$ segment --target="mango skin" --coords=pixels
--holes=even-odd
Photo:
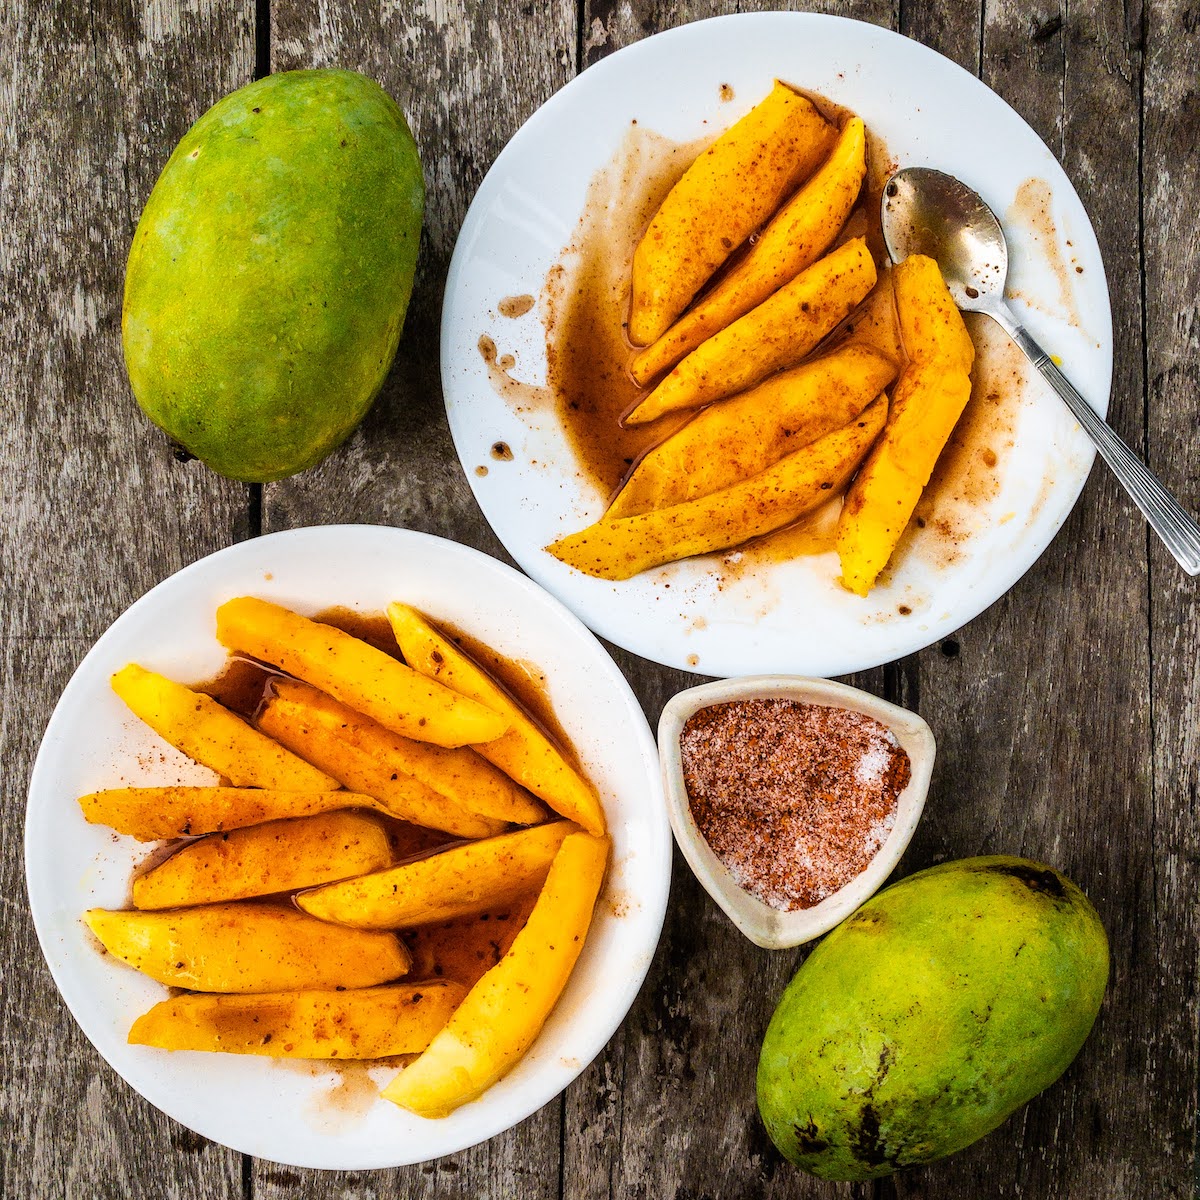
[[[127,266],[122,324],[125,360],[135,396],[148,417],[193,455],[230,478],[258,483],[278,479],[316,464],[354,430],[376,396],[394,358],[413,282],[423,213],[424,189],[418,152],[402,112],[375,82],[348,70],[309,70],[270,75],[225,97],[199,119],[175,149],[148,199],[136,231]]]
[[[997,856],[954,861],[916,874],[877,894],[824,940],[804,963],[784,993],[764,1039],[757,1075],[758,1106],[771,1138],[786,1158],[823,1179],[852,1181],[872,1179],[958,1151],[987,1133],[1058,1078],[1075,1057],[1091,1029],[1105,992],[1109,965],[1107,937],[1094,909],[1079,889],[1051,867],[1020,858]]]

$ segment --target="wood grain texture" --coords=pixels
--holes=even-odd
[[[1093,1038],[1063,1080],[984,1141],[949,1161],[872,1185],[827,1186],[787,1166],[766,1140],[752,1096],[759,1041],[780,992],[806,952],[760,952],[735,933],[677,856],[668,922],[644,989],[617,1036],[562,1098],[491,1143],[416,1168],[355,1174],[301,1171],[246,1159],[204,1142],[144,1104],[98,1059],[57,998],[26,917],[19,839],[7,837],[0,862],[1,993],[0,1196],[353,1197],[771,1198],[1184,1197],[1195,1191],[1200,714],[1198,590],[1148,536],[1133,508],[1098,463],[1073,515],[1040,561],[1006,597],[941,645],[851,681],[923,712],[939,737],[939,761],[924,820],[899,873],[965,855],[1006,850],[1060,865],[1096,902],[1113,942],[1113,982]],[[425,162],[429,206],[417,284],[396,366],[365,425],[319,469],[263,489],[261,508],[195,463],[180,465],[132,404],[121,364],[118,327],[124,254],[142,203],[174,142],[209,103],[250,78],[255,58],[253,0],[18,3],[0,6],[0,38],[16,84],[0,91],[0,316],[7,336],[0,377],[12,417],[0,428],[3,682],[0,728],[6,829],[19,829],[29,764],[53,703],[82,653],[124,606],[179,565],[257,530],[349,520],[423,528],[507,558],[479,512],[453,451],[439,393],[438,326],[448,258],[471,196],[496,154],[529,114],[577,72],[629,42],[694,18],[772,6],[767,0],[327,0],[270,4],[271,68],[340,65],[377,77],[408,113]],[[840,13],[901,29],[983,76],[1047,141],[1079,189],[1099,234],[1113,296],[1117,366],[1109,419],[1193,509],[1200,497],[1196,444],[1200,387],[1200,280],[1197,56],[1200,19],[1189,0],[1082,0],[1072,5],[912,0],[784,5]],[[653,723],[670,695],[700,680],[609,646]]]
[[[124,259],[142,204],[177,138],[211,102],[250,76],[253,4],[215,0],[198,13],[160,2],[132,12],[124,3],[68,1],[56,5],[14,2],[0,10],[0,48],[14,75],[0,93],[0,274],[5,281],[0,310],[5,343],[0,379],[7,415],[0,438],[3,487],[2,568],[3,704],[0,709],[4,846],[0,878],[0,924],[4,969],[0,1038],[6,1078],[0,1093],[0,1194],[17,1197],[165,1195],[223,1198],[240,1190],[240,1157],[193,1136],[139,1098],[101,1061],[66,1011],[43,964],[27,914],[19,836],[30,765],[53,704],[79,659],[109,623],[142,593],[181,566],[246,534],[246,490],[172,459],[166,440],[139,414],[124,377],[119,332]]]
[[[1181,1195],[1190,1178],[1200,1194],[1200,1169],[1196,1164],[1196,1091],[1185,1086],[1198,1061],[1196,954],[1182,952],[1200,942],[1196,897],[1200,888],[1200,707],[1200,582],[1185,576],[1153,536],[1148,536],[1149,560],[1153,808],[1149,814],[1149,852],[1141,855],[1147,913],[1142,929],[1149,943],[1145,988],[1156,996],[1156,1018],[1141,1025],[1148,1073],[1167,1080],[1165,1086],[1148,1088],[1145,1117]],[[1200,509],[1200,464],[1196,451],[1200,417],[1200,242],[1195,225],[1200,194],[1200,163],[1195,152],[1200,119],[1197,64],[1200,59],[1200,14],[1193,5],[1171,0],[1147,4],[1143,18],[1145,69],[1141,176],[1146,357],[1146,447],[1149,464],[1194,514]]]

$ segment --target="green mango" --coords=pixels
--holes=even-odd
[[[786,1158],[825,1180],[867,1180],[948,1155],[976,1141],[1058,1078],[1075,1057],[1092,1027],[1105,992],[1109,962],[1107,938],[1095,910],[1079,889],[1051,867],[1019,858],[998,856],[955,861],[909,876],[870,899],[817,947],[790,982],[768,1026],[757,1072],[759,1109],[772,1140]]]
[[[134,236],[127,267],[122,325],[125,360],[135,396],[150,419],[193,455],[224,475],[244,481],[271,481],[314,465],[347,437],[367,412],[393,361],[410,295],[421,232],[424,189],[418,152],[402,112],[377,83],[349,70],[308,70],[271,75],[226,96],[196,122],[175,149],[148,199]]]

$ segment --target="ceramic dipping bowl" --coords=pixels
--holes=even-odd
[[[661,767],[670,823],[676,840],[688,864],[711,896],[745,936],[764,949],[791,948],[820,936],[839,924],[879,889],[900,860],[920,819],[929,785],[935,753],[935,741],[929,726],[917,715],[863,691],[839,683],[796,676],[764,675],[721,680],[683,691],[668,701],[659,721],[658,738]],[[694,713],[711,705],[756,699],[783,699],[850,710],[872,717],[890,729],[910,758],[911,780],[898,797],[896,817],[886,840],[862,872],[814,906],[789,912],[769,906],[742,888],[706,842],[693,817],[686,791],[679,740],[685,724]]]

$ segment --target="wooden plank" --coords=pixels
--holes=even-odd
[[[448,5],[334,6],[327,8],[276,0],[271,11],[272,70],[329,65],[358,69],[378,80],[405,110],[422,154],[427,184],[427,212],[418,277],[396,363],[373,410],[358,433],[318,469],[263,489],[264,530],[340,521],[391,524],[431,531],[504,557],[474,501],[452,446],[442,402],[437,356],[441,301],[451,251],[468,205],[488,166],[523,121],[574,73],[576,25],[571,3],[511,5],[503,0],[456,0]],[[294,1195],[299,1186],[307,1196],[506,1197],[557,1197],[561,1103],[555,1102],[511,1131],[482,1146],[423,1166],[361,1175],[289,1171],[255,1162],[252,1177],[255,1200]]]
[[[1140,1027],[1141,1077],[1150,1081],[1144,1118],[1156,1132],[1164,1179],[1184,1194],[1194,1170],[1197,1129],[1197,1088],[1190,1086],[1198,1065],[1196,947],[1200,942],[1196,897],[1200,889],[1200,671],[1200,583],[1186,576],[1150,535],[1151,697],[1154,734],[1152,832],[1154,853],[1144,865],[1146,919],[1142,926],[1147,962],[1141,977],[1145,991],[1156,996],[1156,1013]],[[1153,0],[1144,10],[1145,60],[1142,171],[1147,397],[1147,449],[1149,463],[1192,513],[1200,512],[1200,468],[1196,451],[1200,412],[1200,249],[1194,219],[1200,200],[1200,166],[1195,151],[1200,121],[1200,95],[1196,91],[1197,43],[1195,8],[1177,0]]]
[[[52,705],[85,650],[124,608],[167,574],[246,533],[246,489],[174,461],[165,440],[137,411],[124,376],[119,331],[124,258],[141,205],[175,141],[212,100],[250,77],[253,2],[213,0],[198,14],[159,4],[134,14],[120,2],[72,0],[50,6],[19,1],[1,6],[0,39],[9,77],[0,97],[0,272],[6,280],[0,314],[8,338],[0,378],[10,416],[0,434],[4,506],[2,557],[3,706],[0,712],[3,817],[8,831],[20,830],[29,768]],[[0,1095],[4,1195],[42,1197],[120,1194],[228,1197],[241,1191],[240,1156],[202,1141],[165,1118],[123,1084],[92,1049],[64,1008],[41,958],[26,910],[19,836],[9,836],[0,862],[0,936],[5,946],[5,1005],[0,1015],[0,1043],[6,1076]]]
[[[1065,1077],[992,1135],[952,1160],[895,1180],[899,1196],[972,1197],[999,1192],[1026,1197],[1184,1195],[1186,1171],[1147,1130],[1177,1127],[1154,1123],[1156,1105],[1178,1116],[1194,1089],[1194,1060],[1150,1063],[1145,1032],[1171,1019],[1179,997],[1165,998],[1158,985],[1158,953],[1194,966],[1194,919],[1154,910],[1150,882],[1154,862],[1145,536],[1140,519],[1099,462],[1073,515],[1043,558],[1008,595],[957,635],[920,656],[918,701],[939,738],[939,766],[922,826],[905,864],[908,868],[978,853],[1014,852],[1054,863],[1078,882],[1096,903],[1112,940],[1113,970],[1109,994],[1093,1037]],[[1141,442],[1142,355],[1137,223],[1140,54],[1121,5],[1102,2],[1072,6],[1065,18],[1034,16],[1022,4],[988,4],[983,43],[984,80],[1017,108],[1061,159],[1083,196],[1101,241],[1114,303],[1116,366],[1110,419],[1135,446]],[[1162,940],[1147,938],[1147,928],[1162,929]]]

